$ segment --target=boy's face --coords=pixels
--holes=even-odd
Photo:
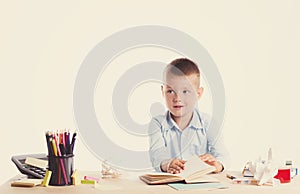
[[[203,88],[199,86],[199,77],[196,76],[198,75],[192,74],[188,76],[182,76],[174,75],[170,74],[172,75],[167,75],[165,81],[166,82],[162,87],[161,89],[166,101],[166,105],[168,109],[171,113],[173,117],[177,118],[182,117],[187,117],[191,116],[194,109],[197,101],[201,96],[203,92]]]

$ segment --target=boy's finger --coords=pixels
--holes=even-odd
[[[178,163],[178,167],[179,165],[182,169],[184,166],[184,164],[182,163]]]
[[[183,164],[187,161],[184,160],[178,160]]]
[[[174,174],[174,170],[172,168],[167,171],[168,172],[172,174]]]
[[[207,161],[208,159],[208,157],[206,156],[204,156],[200,158],[202,161]]]
[[[178,172],[179,171],[182,169],[180,166],[176,166],[175,168]]]
[[[181,170],[180,170],[173,168],[168,171],[168,172],[172,174],[175,174],[180,173]]]

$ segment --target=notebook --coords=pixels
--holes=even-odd
[[[196,183],[211,182],[209,183],[215,182],[219,182],[219,180],[212,176],[208,174],[214,171],[215,171],[215,167],[209,165],[204,162],[197,156],[194,156],[188,160],[185,164],[185,168],[182,172],[178,174],[164,173],[148,173],[141,176],[139,178],[146,183],[151,185],[152,184],[162,184],[176,182],[184,181],[186,183]]]

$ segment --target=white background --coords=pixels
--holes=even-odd
[[[300,162],[299,124],[300,94],[298,85],[300,81],[299,74],[300,26],[299,1],[231,1],[188,1],[181,3],[170,1],[152,1],[148,2],[134,1],[87,2],[83,1],[52,1],[47,3],[38,1],[0,1],[0,61],[1,69],[0,82],[1,86],[0,109],[1,148],[0,183],[17,174],[17,169],[10,160],[12,155],[27,153],[46,153],[44,130],[75,129],[76,125],[73,115],[73,92],[74,82],[81,63],[91,49],[99,42],[113,33],[130,27],[149,24],[168,26],[187,33],[198,40],[208,51],[218,67],[224,82],[226,94],[226,113],[223,128],[226,144],[232,156],[232,169],[240,170],[246,161],[255,159],[261,156],[265,158],[269,147],[273,148],[275,158],[280,162],[290,158],[296,165]],[[157,60],[168,62],[178,55],[169,51],[150,48],[143,48],[126,53],[114,61],[101,78],[95,94],[98,99],[95,104],[100,121],[105,120],[101,115],[106,115],[112,122],[106,122],[108,136],[125,147],[135,150],[146,149],[147,142],[136,137],[119,138],[121,131],[113,119],[109,102],[114,83],[130,66],[148,60]],[[145,123],[149,122],[149,110],[153,102],[163,102],[159,92],[159,85],[145,84],[137,88],[128,100],[130,113],[136,122]],[[83,141],[80,137],[77,142],[75,164],[77,169],[100,170],[100,162],[84,145]],[[200,105],[205,110],[210,110],[208,87]]]

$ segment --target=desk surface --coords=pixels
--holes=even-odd
[[[101,179],[99,184],[100,188],[96,188],[92,185],[64,186],[60,186],[54,187],[55,186],[43,187],[39,186],[31,188],[10,187],[10,183],[22,177],[19,175],[11,179],[5,183],[0,187],[0,193],[3,194],[32,194],[37,193],[42,194],[52,192],[59,194],[66,193],[74,194],[95,193],[108,193],[112,194],[117,193],[162,193],[166,194],[183,192],[186,194],[191,193],[195,193],[195,191],[199,191],[199,189],[195,189],[186,191],[178,191],[172,188],[167,185],[148,185],[138,179],[138,174],[132,175],[123,175],[119,178],[115,179]],[[300,194],[300,178],[299,176],[292,180],[292,182],[273,187],[269,186],[244,185],[232,184],[228,178],[227,179],[224,172],[220,174],[214,175],[223,183],[228,186],[228,189],[218,189],[211,191],[200,189],[202,193],[207,193],[211,194],[218,193],[228,193],[232,194],[236,193],[238,194],[246,192],[253,193],[279,193]],[[84,174],[87,175],[96,175],[92,172]]]

